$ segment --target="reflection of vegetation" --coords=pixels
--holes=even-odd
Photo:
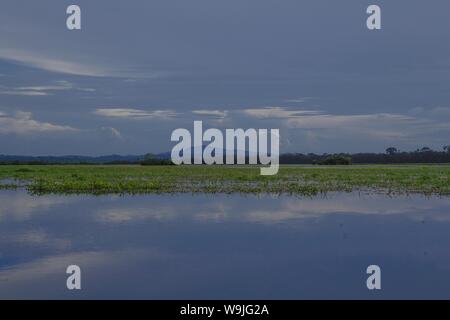
[[[303,195],[311,195],[333,191],[349,191],[369,189],[387,192],[415,192],[429,194],[450,195],[450,165],[411,165],[331,166],[310,167],[300,166],[282,166],[276,176],[261,176],[259,167],[239,166],[174,166],[102,165],[75,165],[17,166],[0,166],[0,188],[6,188],[26,183],[26,188],[33,193],[78,193],[95,194],[118,193],[170,193],[174,192],[233,193],[289,193]]]

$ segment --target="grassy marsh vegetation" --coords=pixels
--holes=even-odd
[[[450,195],[450,165],[383,165],[339,166],[282,166],[276,176],[260,176],[259,167],[237,166],[149,166],[127,165],[6,165],[0,167],[0,189],[24,187],[33,194],[57,193],[66,194],[79,193],[83,194],[136,193],[174,193],[178,192],[201,193],[285,193],[303,195],[312,195],[334,191],[348,191],[369,190],[390,193],[415,193],[445,195]]]

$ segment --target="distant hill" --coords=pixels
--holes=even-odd
[[[145,159],[145,155],[108,155],[95,157],[87,156],[70,155],[60,156],[28,156],[6,155],[0,155],[0,163],[35,163],[58,164],[97,164],[120,163],[137,163]]]

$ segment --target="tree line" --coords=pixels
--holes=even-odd
[[[390,147],[386,149],[384,153],[356,153],[352,154],[346,153],[326,154],[320,154],[322,155],[311,153],[306,154],[298,153],[289,153],[280,155],[280,164],[352,164],[391,164],[414,163],[450,163],[450,146],[444,146],[442,151],[433,150],[429,147],[425,147],[412,151],[401,151],[395,147]]]

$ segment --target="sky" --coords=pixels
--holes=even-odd
[[[280,152],[322,153],[345,152],[382,152],[391,145],[406,151],[426,146],[439,150],[450,142],[450,1],[392,0],[186,0],[70,0],[2,0],[0,7],[0,154],[33,155],[68,155],[139,154],[170,151],[174,144],[170,139],[171,132],[179,127],[193,130],[193,120],[202,120],[204,128],[280,128]],[[66,9],[71,3],[81,6],[82,30],[69,31],[66,27]],[[371,3],[381,6],[382,29],[371,31],[366,28],[367,8]]]

